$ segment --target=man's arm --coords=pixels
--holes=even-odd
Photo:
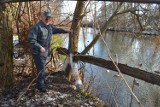
[[[52,27],[52,32],[53,30],[52,34],[63,33],[70,33],[72,31],[68,30],[67,30],[53,26]]]
[[[38,28],[34,26],[34,28],[33,26],[28,35],[28,41],[30,44],[32,48],[36,48],[41,49],[42,47],[37,41],[38,32]]]

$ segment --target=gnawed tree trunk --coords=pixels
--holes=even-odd
[[[69,39],[69,49],[72,54],[74,51],[78,51],[78,47],[79,33],[81,25],[81,22],[83,17],[82,17],[84,10],[85,6],[85,2],[83,1],[78,1],[76,6],[73,19],[72,23],[71,28],[73,31],[73,32],[74,33],[70,34]]]
[[[136,68],[130,67],[125,64],[118,63],[118,65],[117,65],[121,72],[121,73],[131,76],[149,83],[154,84],[160,86],[160,75],[159,75],[149,72]],[[77,54],[79,55],[74,55],[73,58],[75,60],[77,60],[89,63],[95,65],[111,70],[118,72],[118,71],[112,61],[110,61],[97,57],[87,55],[83,55]],[[59,54],[61,54],[65,55],[69,54],[69,51],[67,49],[63,48],[58,48],[57,50]]]
[[[7,4],[2,4],[4,5],[0,5],[0,23],[1,27],[0,32],[0,63],[4,65],[0,66],[0,87],[3,88],[7,88],[13,85],[14,81],[13,80],[13,57],[12,53],[13,49],[12,50],[13,44],[13,39],[12,24],[12,20],[13,16],[12,12],[12,8],[11,6]]]
[[[68,47],[70,51],[70,53],[74,54],[75,51],[78,51],[78,45],[79,35],[79,31],[81,26],[80,23],[81,25],[82,16],[84,9],[85,5],[85,1],[78,1],[75,9],[73,20],[71,27],[71,28],[73,31],[74,32],[70,33],[69,38],[69,47]],[[70,81],[72,76],[71,77],[72,73],[71,69],[65,71],[67,75],[66,75],[68,80]],[[68,66],[70,65],[66,66],[66,68],[71,68]],[[77,64],[77,60],[74,64],[75,65]],[[75,75],[77,77],[78,75],[79,74]],[[71,58],[70,59],[71,61]],[[78,71],[77,72],[78,74]]]

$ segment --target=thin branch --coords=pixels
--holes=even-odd
[[[104,33],[109,25],[116,15],[121,7],[123,3],[120,3],[115,11],[109,19],[107,20],[106,21],[100,29],[101,32]],[[92,41],[81,53],[82,54],[86,54],[98,40],[100,37],[100,33],[97,34],[97,35]]]
[[[136,99],[139,105],[140,105],[140,107],[143,107],[139,99],[138,98],[134,93],[125,78],[124,77],[117,65],[111,56],[111,55],[108,45],[105,41],[101,33],[100,28],[99,28],[99,31],[101,36],[102,42],[103,41],[107,48],[107,52],[108,52],[109,57],[116,68],[118,70],[118,72],[124,81],[130,92],[131,92],[132,95],[135,97],[136,100]],[[98,24],[98,23],[97,23]],[[99,26],[98,27],[99,27]]]
[[[138,14],[135,14],[136,18],[141,29],[142,32],[144,29],[140,21],[139,16]]]

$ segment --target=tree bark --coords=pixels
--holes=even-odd
[[[79,32],[81,25],[82,16],[84,9],[85,5],[85,1],[78,1],[75,9],[74,14],[73,21],[71,22],[73,22],[71,26],[71,30],[73,30],[73,32],[69,34],[69,45],[68,50],[69,48],[70,53],[74,54],[74,51],[78,51],[78,44],[79,36]],[[72,76],[71,77],[72,73],[71,69],[69,69],[65,71],[67,75],[66,76],[69,81],[70,81]],[[69,68],[69,64],[68,63],[67,68]]]
[[[122,73],[138,79],[142,80],[146,82],[160,86],[160,76],[156,74],[149,72],[136,68],[130,67],[125,64],[118,63],[118,65],[117,65],[121,72]],[[87,55],[83,55],[77,54],[78,55],[74,55],[73,58],[75,60],[77,60],[89,63],[95,65],[111,70],[118,72],[115,66],[112,61],[110,61],[100,58],[92,56]],[[57,50],[59,54],[61,54],[65,55],[69,53],[67,49],[63,48],[58,48]]]
[[[69,47],[68,47],[71,53],[74,51],[77,51],[78,49],[78,45],[79,35],[79,31],[81,26],[82,16],[84,9],[85,5],[85,1],[78,1],[74,12],[74,15],[72,23],[71,28],[73,31],[73,32],[74,33],[70,34],[69,39]]]
[[[0,59],[1,57],[0,61],[3,65],[4,66],[0,66],[0,87],[3,88],[7,88],[12,86],[13,84],[13,54],[12,56],[13,51],[12,46],[13,48],[13,42],[12,44],[13,39],[12,24],[12,18],[13,20],[12,13],[12,8],[7,4],[4,4],[0,5],[0,24],[2,28],[0,30]]]

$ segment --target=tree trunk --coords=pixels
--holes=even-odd
[[[70,53],[75,54],[73,53],[78,51],[78,45],[79,35],[79,31],[81,26],[80,23],[81,25],[82,16],[84,9],[85,5],[85,1],[77,1],[77,4],[75,10],[73,20],[73,24],[72,22],[71,28],[73,31],[73,33],[70,33],[69,38],[69,48],[68,46]],[[71,73],[73,73],[69,70],[67,71],[66,72],[67,75],[68,73],[67,78],[70,82],[71,78]]]
[[[160,75],[159,75],[149,72],[136,68],[130,67],[125,64],[118,63],[118,65],[117,65],[121,72],[121,73],[137,78],[149,83],[154,84],[160,86]],[[86,55],[75,55],[73,56],[74,60],[78,60],[92,64],[105,68],[111,70],[118,72],[115,66],[112,61],[108,61],[104,59],[92,56]],[[58,48],[57,50],[59,54],[67,55],[69,53],[67,49],[63,48]]]
[[[13,85],[13,57],[12,53],[13,49],[12,50],[13,44],[13,39],[12,24],[12,20],[13,16],[11,6],[7,4],[3,4],[1,5],[0,6],[0,26],[1,24],[0,35],[0,62],[2,66],[0,66],[0,87],[3,88],[7,88]]]
[[[74,33],[70,34],[69,39],[69,48],[70,52],[78,51],[78,44],[79,36],[79,32],[81,25],[83,10],[84,12],[85,2],[83,1],[78,1],[74,12],[74,15],[72,23],[71,28],[73,31],[73,32]]]

